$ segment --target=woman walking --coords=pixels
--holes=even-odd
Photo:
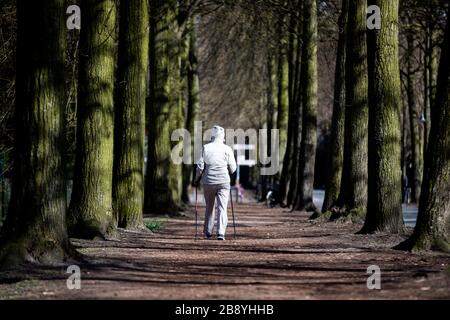
[[[225,234],[228,221],[227,212],[227,207],[230,191],[230,175],[236,171],[236,163],[233,150],[229,146],[224,143],[225,133],[222,127],[215,125],[212,129],[211,142],[203,146],[202,155],[197,164],[196,177],[197,182],[201,180],[203,187],[206,205],[204,229],[204,234],[207,239],[211,239],[214,226],[214,206],[217,201],[216,211],[217,225],[217,240],[225,240]]]

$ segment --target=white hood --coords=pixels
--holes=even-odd
[[[213,141],[219,141],[223,142],[225,138],[225,132],[224,128],[217,125],[216,125],[212,127],[211,138]]]

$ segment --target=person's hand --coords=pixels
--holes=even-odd
[[[200,179],[197,179],[193,181],[192,186],[194,187],[198,187],[200,184]]]

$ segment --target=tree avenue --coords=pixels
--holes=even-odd
[[[316,240],[328,246],[330,237],[324,235],[328,229],[364,234],[354,245],[366,249],[375,238],[380,248],[413,251],[450,251],[450,62],[448,8],[447,1],[383,0],[277,0],[265,1],[173,0],[95,1],[81,0],[69,6],[64,0],[6,1],[0,14],[0,201],[0,269],[14,271],[17,266],[51,265],[83,261],[83,257],[75,248],[85,248],[94,243],[104,250],[128,250],[127,242],[146,244],[149,238],[162,242],[176,239],[183,248],[189,234],[199,236],[199,221],[205,219],[204,237],[230,241],[228,234],[211,234],[211,227],[215,222],[222,233],[232,222],[239,235],[224,246],[258,238],[247,230],[247,213],[265,226],[265,214],[271,215],[265,233],[271,239],[279,223],[288,229],[282,231],[303,245],[309,231],[296,224],[310,223],[312,230],[323,230]],[[203,145],[211,154],[200,154]],[[227,211],[230,193],[234,202]]]

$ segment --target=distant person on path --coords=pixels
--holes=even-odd
[[[212,129],[211,142],[204,145],[202,151],[202,155],[197,163],[196,178],[197,185],[201,179],[203,187],[206,206],[204,229],[204,234],[207,239],[211,239],[214,226],[214,205],[217,201],[216,211],[217,219],[217,240],[225,240],[225,234],[228,221],[227,212],[227,207],[230,191],[230,175],[236,171],[236,163],[233,150],[229,146],[224,143],[225,133],[224,128],[216,125]]]

